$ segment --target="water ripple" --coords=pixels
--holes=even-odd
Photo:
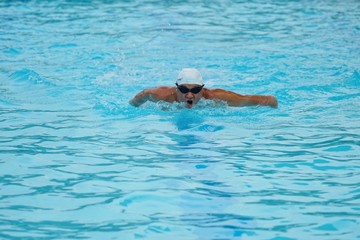
[[[0,176],[0,239],[137,239],[359,239],[359,151],[359,46],[356,38],[359,34],[358,17],[359,4],[356,0],[327,2],[322,0],[311,2],[267,1],[224,1],[218,2],[140,1],[49,1],[1,1],[0,42]],[[181,104],[149,103],[134,109],[128,102],[138,91],[150,87],[173,84],[175,72],[191,63],[202,71],[207,87],[228,89],[244,94],[271,94],[278,97],[279,109],[257,107],[235,108],[203,100],[194,109],[184,109]]]

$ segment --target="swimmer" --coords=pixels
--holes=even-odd
[[[221,89],[211,89],[205,88],[201,74],[199,71],[193,68],[185,68],[180,71],[174,87],[162,86],[146,89],[138,93],[130,102],[131,105],[137,107],[148,101],[156,102],[161,101],[165,101],[170,103],[177,102],[184,102],[187,108],[192,108],[202,98],[217,101],[224,101],[230,106],[242,107],[245,106],[254,106],[258,105],[265,106],[269,106],[276,109],[278,105],[277,100],[274,96],[254,95],[241,95],[237,93]]]

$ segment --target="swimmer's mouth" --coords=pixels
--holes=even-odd
[[[191,108],[193,104],[193,100],[187,100],[187,107]]]

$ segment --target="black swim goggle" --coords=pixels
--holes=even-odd
[[[204,83],[202,86],[196,87],[190,89],[184,86],[180,85],[179,86],[176,82],[177,89],[182,93],[185,94],[189,92],[194,93],[192,94],[196,94],[200,92],[204,86]]]

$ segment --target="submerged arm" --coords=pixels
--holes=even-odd
[[[274,96],[256,95],[241,95],[234,92],[228,91],[221,89],[216,89],[212,90],[208,90],[208,92],[206,95],[208,99],[216,99],[224,101],[226,101],[229,106],[252,106],[256,105],[269,106],[275,108],[277,108],[278,104],[277,100]]]

